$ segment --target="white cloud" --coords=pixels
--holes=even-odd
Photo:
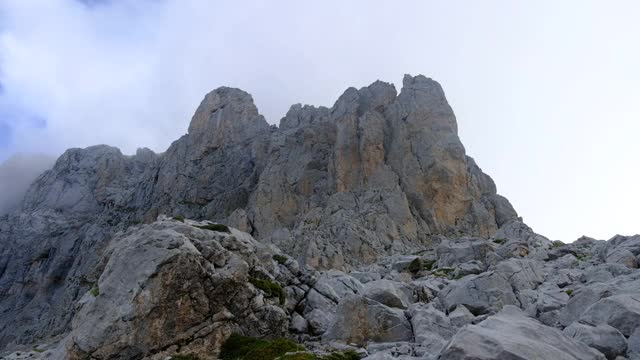
[[[460,133],[469,153],[496,181],[500,190],[535,229],[554,238],[571,241],[583,233],[606,238],[617,232],[639,232],[634,204],[640,202],[640,191],[636,190],[638,148],[640,81],[640,50],[635,46],[640,30],[636,19],[640,6],[636,1],[545,1],[527,2],[487,1],[325,1],[314,3],[294,1],[100,0],[89,6],[74,0],[0,0],[0,82],[5,90],[0,96],[0,120],[13,128],[10,145],[4,151],[0,143],[0,159],[18,151],[44,151],[57,154],[69,147],[82,147],[100,143],[115,145],[130,153],[143,145],[160,152],[186,131],[191,114],[205,93],[223,84],[248,90],[269,122],[276,124],[291,104],[298,102],[329,106],[347,86],[363,86],[378,79],[398,83],[404,73],[422,73],[441,82],[458,117]]]

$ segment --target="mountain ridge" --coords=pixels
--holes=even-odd
[[[494,182],[467,156],[458,136],[456,119],[439,83],[425,77],[405,75],[400,93],[391,84],[378,81],[362,89],[348,88],[331,108],[293,105],[277,127],[268,124],[255,105],[249,93],[224,86],[207,94],[193,115],[188,131],[160,155],[143,148],[130,157],[107,145],[67,150],[51,169],[39,176],[29,189],[19,210],[0,218],[0,336],[0,345],[27,343],[69,331],[74,313],[68,311],[68,304],[76,303],[101,277],[96,267],[115,234],[141,223],[151,224],[161,215],[223,223],[253,235],[258,240],[284,250],[304,267],[346,270],[374,264],[383,257],[431,250],[447,237],[472,236],[488,239],[502,226],[518,219],[515,211],[506,199],[497,194]]]

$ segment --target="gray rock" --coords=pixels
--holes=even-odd
[[[609,325],[603,324],[592,326],[575,322],[562,331],[569,336],[586,344],[600,351],[610,360],[614,360],[617,356],[624,355],[627,347],[627,342],[624,336],[617,330]]]
[[[606,262],[616,264],[622,264],[630,268],[634,269],[638,268],[638,263],[636,257],[632,252],[625,248],[617,248],[610,252],[606,256]]]
[[[474,275],[463,278],[456,282],[448,286],[440,292],[438,296],[447,310],[450,311],[454,310],[456,306],[463,305],[475,315],[479,315],[500,310],[505,305],[517,305],[518,301],[507,278],[502,274],[494,271],[490,271],[479,275]]]
[[[339,305],[333,322],[323,336],[323,340],[327,341],[336,340],[351,344],[364,345],[369,342],[388,342],[409,341],[413,339],[413,333],[411,329],[411,325],[405,316],[402,310],[394,309],[359,295],[349,295],[342,299]]]
[[[622,295],[614,295],[600,300],[589,307],[585,311],[580,317],[580,321],[588,324],[595,325],[606,324],[610,325],[618,330],[626,336],[630,336],[640,324],[640,294],[626,294]]]
[[[518,216],[507,200],[497,194],[494,182],[467,156],[458,136],[456,119],[439,84],[423,76],[406,76],[399,95],[393,85],[378,81],[364,88],[350,88],[330,107],[293,106],[278,128],[268,124],[258,111],[251,96],[242,90],[222,87],[207,94],[193,115],[187,132],[160,155],[143,148],[131,156],[123,155],[118,149],[103,145],[65,151],[52,168],[38,177],[26,193],[20,207],[0,220],[0,348],[23,347],[49,337],[62,336],[70,330],[73,314],[68,305],[77,303],[101,274],[95,269],[115,234],[133,226],[155,221],[159,215],[227,223],[250,232],[257,239],[277,246],[300,263],[299,271],[307,266],[348,270],[364,264],[373,264],[383,256],[418,253],[438,244],[436,235],[482,237],[487,238]],[[314,319],[332,316],[328,303],[302,311],[305,318],[316,309]],[[281,269],[267,272],[279,281],[296,276]],[[298,293],[290,293],[290,300],[298,300]],[[303,300],[308,304],[310,293]]]
[[[463,305],[458,305],[449,315],[450,322],[453,327],[459,328],[471,323],[474,319],[474,315]]]
[[[99,279],[90,292],[84,294],[72,322],[72,330],[66,341],[66,358],[75,358],[90,355],[97,358],[123,357],[132,358],[161,351],[177,345],[183,350],[206,357],[217,354],[224,338],[234,330],[255,336],[281,336],[287,333],[289,319],[277,300],[264,293],[249,282],[249,271],[269,275],[271,269],[263,267],[257,255],[268,250],[248,235],[232,229],[231,234],[199,229],[191,225],[167,219],[129,231],[115,238],[107,248]]]
[[[439,336],[443,339],[449,339],[455,332],[454,328],[449,318],[442,312],[434,308],[432,304],[418,304],[420,303],[411,305],[408,311],[413,331],[415,335],[415,340],[416,344],[431,343],[434,334]]]
[[[526,259],[509,259],[498,264],[495,271],[507,278],[513,289],[516,293],[526,289],[535,289],[544,279],[544,275],[542,271],[542,264],[538,261]]]
[[[437,249],[438,263],[438,267],[450,267],[474,260],[484,262],[488,253],[492,252],[494,250],[490,242],[484,239],[472,238],[461,238],[453,241],[446,241],[440,244]]]
[[[477,260],[473,260],[468,262],[463,263],[456,266],[454,272],[454,278],[460,278],[467,275],[475,274],[479,274],[483,272],[485,267],[483,263]]]
[[[366,283],[359,292],[359,294],[367,298],[374,300],[390,307],[405,309],[413,302],[410,296],[411,290],[404,284],[387,280],[379,280]]]
[[[294,313],[291,318],[290,328],[293,332],[300,333],[307,333],[309,329],[309,325],[307,320],[300,315],[296,313]]]
[[[553,359],[557,360],[594,359],[604,360],[605,358],[601,353],[575,340],[556,329],[545,326],[534,320],[525,316],[520,310],[512,306],[507,306],[498,314],[490,317],[477,325],[469,325],[460,330],[451,340],[440,356],[440,360],[479,359],[487,360],[494,359]]]

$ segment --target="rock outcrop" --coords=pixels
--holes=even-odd
[[[468,157],[458,137],[456,120],[439,84],[422,76],[406,76],[399,95],[393,85],[378,81],[367,87],[347,90],[331,108],[293,105],[278,127],[269,126],[257,110],[250,95],[238,89],[220,88],[206,95],[193,117],[188,132],[160,155],[143,148],[130,157],[107,145],[68,150],[30,186],[18,210],[0,217],[0,352],[8,359],[164,359],[183,356],[215,360],[223,343],[232,333],[261,338],[287,337],[301,343],[307,351],[319,356],[350,349],[369,359],[501,359],[508,358],[599,359],[640,358],[640,236],[617,236],[606,242],[583,237],[570,245],[550,241],[523,224],[507,200],[497,194],[493,181]]]

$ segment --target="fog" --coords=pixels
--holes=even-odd
[[[529,226],[550,238],[571,241],[584,234],[605,239],[617,233],[640,233],[636,205],[640,202],[637,137],[640,129],[640,48],[636,45],[640,32],[640,4],[636,1],[442,1],[324,1],[312,4],[296,1],[98,0],[0,0],[0,161],[20,152],[59,155],[68,147],[83,147],[104,143],[120,147],[126,154],[144,146],[160,152],[186,131],[192,113],[206,92],[223,85],[239,87],[251,93],[268,122],[277,124],[292,103],[331,105],[348,86],[362,87],[378,79],[395,83],[398,88],[405,73],[426,75],[440,81],[457,116],[461,138],[469,153],[496,182],[500,193],[508,197]],[[14,206],[16,199],[0,199],[0,209]],[[8,177],[10,183],[18,183],[18,173]]]
[[[0,165],[0,215],[3,215],[19,208],[24,195],[32,182],[41,174],[46,170],[51,169],[55,159],[51,156],[43,154],[16,154],[8,159]]]

